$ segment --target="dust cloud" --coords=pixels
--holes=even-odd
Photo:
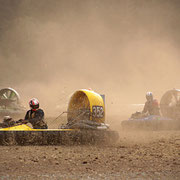
[[[158,100],[166,90],[174,88],[180,88],[179,72],[180,66],[180,38],[179,34],[180,28],[180,2],[177,0],[115,0],[111,1],[105,0],[101,1],[97,0],[90,1],[86,0],[20,0],[0,0],[0,86],[3,87],[9,86],[15,88],[20,94],[25,105],[31,97],[37,97],[47,114],[58,114],[65,110],[70,95],[76,90],[82,88],[92,88],[93,90],[106,95],[106,106],[108,115],[113,115],[130,113],[124,107],[129,104],[140,103],[144,103],[145,99],[145,91],[153,91]]]

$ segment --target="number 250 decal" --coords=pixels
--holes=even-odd
[[[98,118],[103,118],[104,116],[104,108],[101,106],[93,106],[92,110],[93,112],[92,111],[93,117]]]

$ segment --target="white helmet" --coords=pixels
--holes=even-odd
[[[9,116],[4,116],[3,122],[4,120],[4,122],[8,122],[13,119]]]
[[[149,101],[153,100],[153,93],[151,92],[147,92],[146,95],[146,99]]]

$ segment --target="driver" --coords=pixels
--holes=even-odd
[[[152,92],[148,92],[147,91],[146,96],[147,101],[145,103],[144,108],[142,112],[143,114],[148,113],[150,115],[160,115],[160,111],[159,104],[157,100],[153,98],[153,94]]]
[[[39,101],[35,98],[34,98],[30,100],[29,105],[31,109],[28,111],[27,112],[25,116],[24,122],[29,123],[27,122],[31,123],[34,129],[47,129],[48,127],[45,121],[44,120],[44,112],[43,110],[39,108]]]
[[[11,127],[15,125],[16,122],[9,116],[4,116],[3,123],[0,123],[0,127],[5,128]]]

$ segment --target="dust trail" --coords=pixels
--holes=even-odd
[[[91,88],[100,93],[106,94],[107,110],[109,115],[122,114],[128,113],[122,108],[123,104],[136,103],[144,103],[144,95],[146,91],[153,91],[158,100],[166,90],[174,87],[179,88],[180,83],[179,78],[180,56],[179,50],[180,44],[179,34],[180,28],[179,17],[180,2],[176,0],[171,1],[155,0],[150,1],[142,0],[98,1],[99,0],[87,1],[43,0],[35,1],[0,0],[0,86],[10,86],[18,90],[22,96],[25,104],[27,104],[28,99],[32,97],[37,97],[48,114],[56,114],[66,108],[68,96],[77,89],[82,88]]]

